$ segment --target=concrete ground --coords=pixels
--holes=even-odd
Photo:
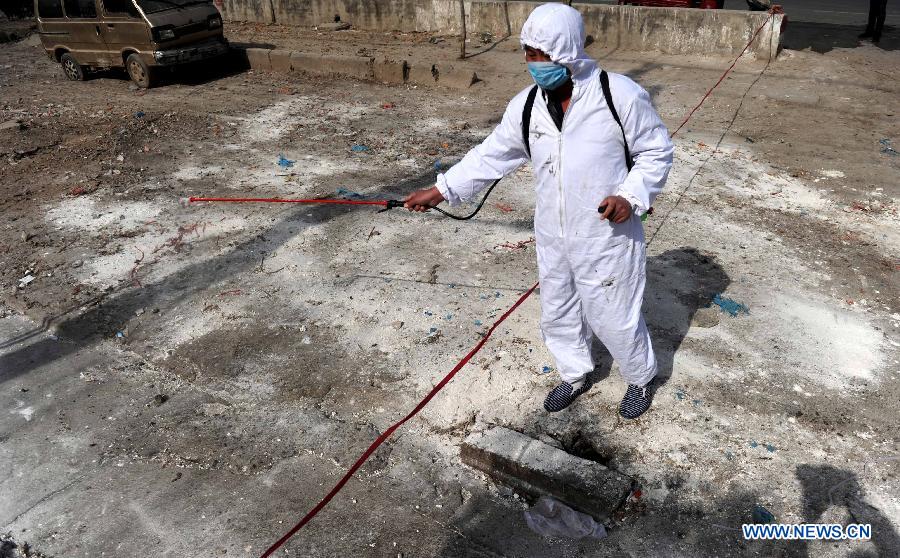
[[[329,207],[178,204],[188,195],[397,197],[433,182],[435,167],[451,163],[490,131],[510,96],[529,83],[513,44],[489,44],[470,63],[484,66],[483,82],[464,92],[214,69],[182,72],[155,90],[136,91],[116,72],[73,84],[29,40],[0,46],[0,181],[3,236],[0,240],[0,472],[0,553],[38,556],[256,556],[317,502],[373,439],[414,406],[536,278],[532,234],[533,198],[528,168],[504,180],[476,219],[462,224],[433,215]],[[900,548],[900,483],[895,411],[900,400],[900,229],[898,223],[897,57],[864,44],[828,52],[785,51],[773,63],[743,62],[678,136],[676,167],[650,221],[646,313],[661,364],[661,383],[651,410],[636,422],[618,420],[615,410],[625,387],[603,349],[597,346],[601,382],[566,412],[549,416],[540,403],[557,378],[538,334],[539,294],[529,299],[423,413],[388,442],[320,515],[285,547],[284,556],[895,556]],[[467,435],[494,425],[514,429],[637,478],[642,488],[609,520],[610,536],[600,541],[546,540],[528,530],[522,514],[531,501],[461,464],[458,446]],[[630,75],[648,89],[671,130],[715,81],[729,61],[601,52],[604,67]],[[871,523],[871,542],[745,542],[738,531],[759,504],[783,522]],[[717,293],[750,308],[733,318],[709,303]],[[414,51],[423,38],[384,36],[385,49]],[[323,49],[357,47],[346,36],[320,39]],[[245,39],[281,45],[277,27]],[[291,48],[312,44],[300,34]]]

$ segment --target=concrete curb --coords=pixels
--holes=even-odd
[[[549,495],[600,520],[609,516],[631,491],[632,479],[595,462],[578,457],[517,432],[501,427],[494,427],[486,431],[473,434],[466,438],[461,447],[461,458],[464,463],[486,473],[497,481],[513,486],[534,496]]]
[[[289,50],[248,47],[232,47],[233,55],[251,69],[258,71],[285,73],[300,73],[318,76],[338,77],[378,82],[393,85],[411,84],[416,85],[457,89],[467,89],[479,80],[474,71],[451,66],[425,65],[410,66],[405,60],[376,59],[372,57],[329,55],[316,55]]]

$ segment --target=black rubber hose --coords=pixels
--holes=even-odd
[[[461,221],[473,218],[482,208],[491,192],[501,179],[496,179],[486,191],[483,197],[474,211],[466,216],[459,216],[435,206],[425,206],[431,209],[433,209],[446,216],[452,219]]]

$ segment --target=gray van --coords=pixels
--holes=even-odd
[[[71,80],[83,80],[87,70],[98,68],[125,68],[134,83],[143,88],[151,87],[160,68],[217,57],[228,51],[228,44],[223,35],[221,14],[209,0],[35,0],[35,9],[41,41],[48,55],[61,64],[67,78]]]

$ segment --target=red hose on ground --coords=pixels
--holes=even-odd
[[[225,198],[203,197],[191,197],[186,199],[189,203],[204,202],[221,202],[244,203],[262,202],[263,203],[293,203],[316,204],[364,205],[378,205],[388,207],[388,200],[380,200],[364,201],[337,199],[293,199],[271,198]]]
[[[408,415],[391,426],[375,440],[324,498],[311,510],[289,531],[262,554],[261,558],[266,558],[270,556],[318,513],[342,488],[378,447],[401,426],[421,411],[430,401],[485,344],[496,328],[510,316],[532,293],[538,286],[537,282],[521,296],[489,329],[479,342],[475,346],[420,402]]]
[[[475,346],[420,402],[408,415],[391,426],[374,441],[324,498],[314,507],[292,528],[262,554],[260,558],[268,558],[323,509],[343,487],[379,446],[401,426],[421,411],[471,359],[484,345],[496,328],[510,316],[538,287],[538,282],[521,296],[489,329],[485,335]],[[744,48],[715,84],[705,95],[670,136],[674,137],[733,69],[740,58],[752,44],[763,28],[774,16],[777,12],[774,7],[765,22],[758,28]],[[363,205],[388,205],[386,201],[317,200],[300,200],[217,198],[190,198],[190,201],[264,201],[283,203],[337,203]]]

